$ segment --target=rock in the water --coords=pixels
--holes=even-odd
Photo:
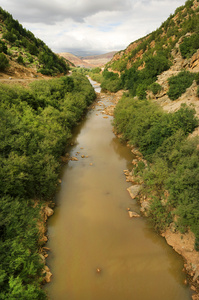
[[[54,212],[53,209],[49,208],[51,207],[46,206],[44,209],[44,212],[47,217],[48,217],[52,216]]]
[[[138,214],[138,213],[130,211],[128,211],[130,218],[137,218],[141,216]]]
[[[78,158],[76,157],[71,157],[70,160],[73,161],[78,161]]]
[[[45,275],[44,280],[45,282],[49,283],[51,280],[52,273],[51,273],[49,268],[47,267],[49,266],[45,266],[43,271]]]

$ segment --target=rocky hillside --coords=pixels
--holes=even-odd
[[[187,0],[185,5],[176,9],[175,13],[168,18],[157,30],[146,36],[130,44],[126,49],[116,53],[111,61],[105,66],[110,73],[116,73],[120,76],[113,76],[113,79],[117,80],[117,89],[128,89],[132,95],[141,98],[150,98],[155,100],[163,106],[166,111],[174,111],[180,107],[181,103],[193,104],[199,116],[199,107],[198,100],[199,92],[197,74],[199,71],[199,0]],[[179,78],[174,76],[179,75],[182,71],[186,71],[184,78],[192,77],[193,73],[197,78],[193,79],[187,88],[181,92],[177,93],[174,98],[169,91],[172,85],[170,78],[176,77],[176,89],[180,89]],[[109,73],[109,78],[112,76]]]
[[[13,19],[12,15],[7,12],[0,7],[0,73],[1,77],[11,76],[15,77],[20,78],[23,73],[27,77],[33,77],[38,75],[36,74],[51,75],[66,74],[69,69],[69,62],[62,57],[60,57],[54,53],[52,51],[44,42],[34,36],[33,33],[23,28],[21,24],[16,20]]]

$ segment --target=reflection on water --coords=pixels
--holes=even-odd
[[[70,148],[70,154],[77,157],[79,161],[70,161],[63,171],[61,188],[57,196],[57,207],[54,214],[49,221],[49,240],[48,245],[51,249],[49,255],[48,264],[53,274],[52,282],[46,285],[50,300],[122,300],[160,300],[190,300],[190,293],[188,288],[183,285],[184,274],[181,272],[183,265],[181,258],[167,245],[163,238],[157,235],[148,225],[144,218],[130,219],[127,212],[127,207],[131,207],[132,210],[139,211],[138,205],[129,196],[127,188],[130,184],[125,181],[123,170],[130,166],[133,156],[130,150],[119,142],[112,132],[111,117],[104,119],[99,110],[103,110],[102,106],[96,106],[94,110],[90,111],[84,121],[76,130],[74,138],[74,146]],[[109,103],[109,97],[103,101],[107,106]],[[97,268],[101,269],[100,273],[95,272]],[[89,156],[82,159],[82,155]]]

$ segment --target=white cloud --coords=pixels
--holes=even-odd
[[[184,0],[97,0],[50,0],[5,0],[0,0],[0,6],[9,12],[26,28],[30,30],[38,37],[42,40],[55,52],[74,52],[74,49],[80,49],[86,51],[105,52],[124,49],[132,42],[158,28],[178,6],[184,5]]]

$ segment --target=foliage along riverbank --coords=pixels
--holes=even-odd
[[[128,141],[130,145],[138,148],[142,154],[142,159],[135,161],[133,169],[130,173],[131,181],[142,186],[141,193],[141,202],[145,202],[142,208],[152,222],[154,228],[160,233],[166,236],[167,229],[174,233],[179,234],[182,240],[190,230],[194,233],[195,246],[190,251],[192,256],[194,251],[199,251],[199,204],[198,200],[199,196],[198,191],[199,179],[198,175],[199,167],[199,151],[198,147],[199,141],[198,137],[191,138],[190,135],[198,125],[198,120],[194,114],[194,109],[184,106],[179,110],[173,113],[166,113],[160,107],[148,100],[137,100],[125,93],[122,98],[118,103],[114,112],[114,124],[117,134],[122,134],[122,139]],[[188,262],[186,270],[192,276],[196,290],[199,286],[198,274],[199,276],[199,265]]]
[[[44,264],[41,258],[40,254],[45,243],[42,238],[43,233],[39,231],[39,224],[43,222],[41,214],[41,207],[45,205],[45,202],[50,200],[55,192],[57,187],[62,155],[71,136],[72,130],[96,96],[93,88],[86,77],[80,74],[44,81],[34,81],[27,90],[18,86],[10,87],[6,85],[0,85],[0,111],[1,133],[0,158],[1,164],[0,177],[1,183],[0,190],[1,194],[0,211],[0,299],[19,299],[23,300],[46,299],[45,292],[40,288],[44,278]]]

